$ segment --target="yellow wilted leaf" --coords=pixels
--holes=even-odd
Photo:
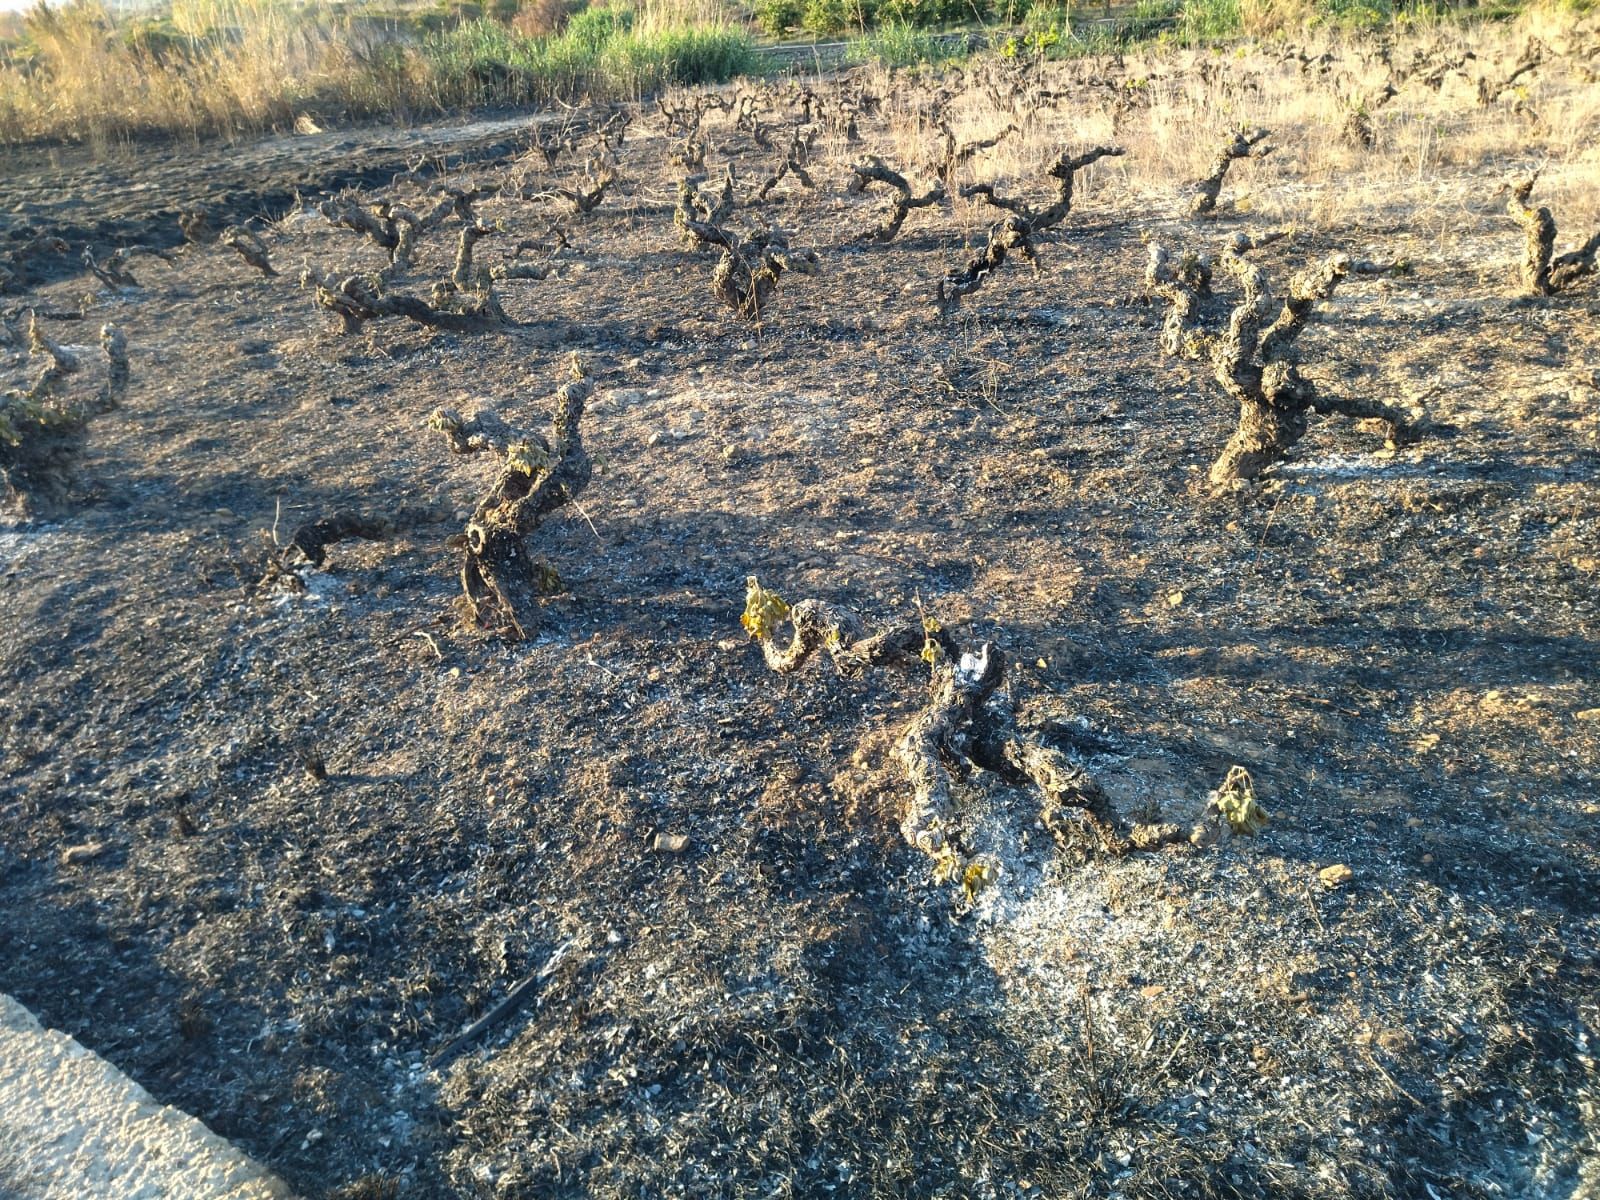
[[[522,441],[507,446],[505,464],[509,468],[525,475],[532,476],[545,472],[550,466],[550,456],[543,448],[532,442]]]
[[[777,593],[763,589],[754,575],[747,578],[747,593],[745,609],[741,617],[741,623],[754,640],[768,640],[789,615],[790,607]]]
[[[993,882],[997,874],[995,868],[986,863],[975,861],[967,866],[962,873],[961,880],[966,903],[970,905],[975,903],[978,895]]]
[[[1236,765],[1231,767],[1222,785],[1215,794],[1217,809],[1235,833],[1254,834],[1264,828],[1270,817],[1256,799],[1251,776],[1244,767]]]

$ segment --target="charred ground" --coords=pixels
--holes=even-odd
[[[962,170],[1046,205],[1049,160],[1114,134],[1129,152],[1080,178],[1072,212],[1038,241],[1041,275],[1012,260],[940,318],[933,285],[982,249],[994,212],[959,202],[913,210],[889,245],[862,243],[892,200],[846,192],[853,156],[878,152],[925,193],[944,151],[925,113],[937,85],[866,79],[818,86],[888,97],[858,120],[864,148],[824,122],[804,184],[787,177],[728,226],[780,225],[823,269],[782,275],[758,325],[719,306],[708,287],[718,255],[686,248],[672,222],[681,138],[641,113],[607,196],[549,249],[558,185],[580,185],[583,152],[441,177],[483,190],[481,264],[507,263],[524,237],[557,276],[497,284],[511,329],[468,336],[382,318],[345,337],[294,274],[385,269],[389,255],[307,209],[261,231],[283,276],[264,279],[222,245],[136,265],[140,288],[111,292],[84,275],[43,281],[5,303],[86,316],[51,326],[62,342],[114,319],[132,347],[133,382],[121,407],[90,423],[66,502],[1,534],[0,986],[315,1195],[1578,1196],[1600,1185],[1596,1070],[1600,561],[1596,290],[1517,296],[1518,233],[1496,188],[1561,136],[1550,107],[1581,86],[1585,31],[1539,83],[1546,133],[1495,109],[1521,143],[1476,148],[1477,99],[1418,86],[1382,109],[1376,153],[1401,163],[1416,114],[1460,111],[1451,148],[1423,164],[1429,208],[1393,194],[1357,208],[1324,199],[1370,168],[1315,181],[1308,145],[1338,129],[1337,113],[1277,133],[1278,154],[1234,167],[1217,218],[1190,219],[1186,178],[1138,175],[1148,95],[1255,95],[1293,67],[1271,57],[1114,64],[1050,69],[1064,95],[1014,162],[975,154]],[[748,575],[793,597],[821,596],[888,623],[926,609],[964,641],[1003,644],[1017,717],[1089,766],[1124,809],[1191,814],[1234,763],[1248,767],[1274,820],[1258,838],[1117,859],[1063,853],[1037,825],[1037,803],[980,772],[961,780],[964,831],[996,851],[1002,871],[969,913],[895,832],[905,788],[888,751],[926,696],[925,670],[771,675],[737,624]],[[1293,221],[1295,232],[1252,255],[1274,281],[1331,252],[1406,260],[1407,269],[1348,280],[1303,336],[1303,367],[1323,389],[1424,407],[1430,431],[1409,446],[1324,418],[1260,484],[1213,493],[1205,478],[1235,419],[1207,371],[1159,353],[1163,308],[1143,280],[1147,238],[1210,253],[1233,231]],[[536,423],[575,349],[597,383],[583,426],[595,477],[530,543],[562,576],[533,641],[506,644],[463,624],[452,538],[493,474],[424,428],[432,409],[478,397]],[[324,572],[273,569],[298,524],[351,508],[392,517],[392,536],[331,546]],[[758,189],[790,142],[710,109],[707,167],[738,162],[741,196]],[[430,1058],[513,984],[555,959],[525,1008],[446,1064]],[[452,217],[394,283],[420,293],[451,273],[460,221]],[[763,118],[781,132],[812,112],[796,92],[770,90]],[[945,78],[950,104],[1006,78]],[[433,179],[380,193],[411,202]]]

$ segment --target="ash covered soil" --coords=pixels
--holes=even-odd
[[[385,318],[348,337],[293,279],[301,268],[377,271],[383,251],[306,210],[261,231],[283,276],[264,279],[219,244],[133,261],[140,286],[116,291],[61,266],[7,306],[86,314],[48,328],[81,345],[108,319],[127,332],[134,379],[123,406],[92,421],[65,501],[0,533],[0,987],[314,1196],[1154,1196],[1581,1197],[1600,1189],[1600,834],[1600,491],[1600,289],[1546,299],[1515,297],[1520,235],[1494,190],[1539,142],[1428,161],[1429,211],[1330,205],[1254,256],[1274,282],[1331,251],[1409,260],[1409,271],[1348,279],[1301,340],[1305,370],[1323,389],[1425,408],[1430,430],[1410,446],[1328,417],[1256,485],[1212,495],[1204,480],[1235,415],[1204,369],[1160,357],[1161,305],[1145,297],[1143,239],[1212,252],[1231,232],[1295,218],[1363,173],[1306,179],[1312,122],[1230,176],[1219,218],[1189,221],[1182,181],[1138,174],[1144,114],[1126,96],[1215,86],[1199,55],[1129,88],[1134,62],[1048,68],[1071,99],[1041,109],[1031,150],[979,152],[964,170],[1044,204],[1053,155],[1114,132],[1130,149],[1081,177],[1072,215],[1040,243],[1041,273],[1011,260],[948,318],[933,317],[933,284],[981,244],[991,214],[961,201],[914,211],[891,245],[854,243],[889,201],[845,191],[851,157],[869,148],[912,175],[933,85],[865,76],[818,85],[823,94],[879,93],[856,148],[824,118],[805,187],[791,176],[728,224],[779,223],[822,260],[818,276],[786,275],[759,326],[733,317],[707,290],[715,256],[683,248],[672,224],[675,143],[648,109],[629,128],[617,184],[588,217],[566,216],[556,278],[498,285],[517,330],[464,336]],[[889,748],[927,698],[926,669],[772,674],[738,625],[748,575],[794,599],[819,596],[888,624],[931,612],[962,642],[997,641],[1012,660],[1002,701],[1095,774],[1123,810],[1190,819],[1234,763],[1248,768],[1272,822],[1256,837],[1116,858],[1061,850],[1040,826],[1037,798],[980,771],[957,775],[963,836],[995,853],[999,876],[969,906],[897,832],[907,789]],[[576,349],[597,381],[584,423],[594,482],[529,540],[565,580],[534,640],[510,645],[463,622],[452,537],[495,472],[424,427],[434,407],[480,399],[537,426]],[[334,545],[322,571],[271,572],[274,534],[349,509],[397,516],[393,537]],[[486,265],[545,234],[561,203],[496,194],[479,202]],[[781,158],[713,108],[708,166],[737,161],[744,196]],[[537,153],[446,182],[573,184],[583,150],[547,166]],[[520,1009],[449,1062],[432,1056],[525,977],[549,966]],[[447,221],[395,285],[421,294],[450,271],[459,221]],[[1416,101],[1480,119],[1461,81]],[[1258,57],[1223,64],[1236,83],[1287,69]],[[768,90],[768,123],[802,119],[791,92]],[[952,105],[988,86],[978,72],[945,78]],[[1537,87],[1581,88],[1557,60]],[[1410,139],[1404,90],[1387,142]],[[377,193],[426,196],[430,180]]]

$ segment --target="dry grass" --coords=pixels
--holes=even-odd
[[[21,39],[7,52],[0,48],[0,144],[44,140],[104,143],[153,134],[236,136],[246,132],[289,128],[305,114],[319,119],[382,116],[401,119],[466,106],[574,99],[581,95],[627,99],[670,81],[719,82],[748,66],[748,41],[713,0],[651,0],[615,24],[567,38],[555,33],[564,23],[561,11],[531,11],[522,33],[485,19],[425,35],[418,27],[328,3],[290,4],[283,0],[180,0],[162,20],[116,16],[99,0],[72,0],[56,7],[41,3],[25,16]]]

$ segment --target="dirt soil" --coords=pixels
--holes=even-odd
[[[709,296],[714,256],[683,248],[669,216],[677,177],[656,116],[631,128],[614,192],[587,218],[568,218],[559,278],[499,285],[517,330],[464,336],[385,318],[348,337],[293,279],[300,267],[378,270],[384,252],[307,210],[263,231],[283,276],[263,279],[221,245],[133,263],[141,287],[109,292],[82,273],[5,300],[86,314],[51,334],[87,346],[107,319],[126,329],[134,376],[125,404],[91,423],[67,502],[0,533],[0,987],[313,1196],[1585,1197],[1600,1190],[1600,781],[1600,289],[1531,302],[1513,295],[1520,236],[1493,193],[1509,162],[1492,156],[1440,167],[1452,242],[1392,211],[1307,227],[1253,255],[1274,283],[1330,251],[1409,259],[1409,272],[1350,278],[1300,342],[1319,387],[1425,407],[1431,429],[1412,446],[1328,417],[1258,485],[1213,496],[1203,483],[1235,415],[1201,367],[1159,356],[1160,305],[1145,297],[1143,236],[1207,251],[1258,218],[1238,209],[1192,223],[1182,182],[1141,190],[1109,159],[1080,181],[1074,213],[1040,242],[1041,274],[1010,260],[951,317],[933,316],[932,285],[980,244],[990,216],[964,204],[915,210],[889,246],[855,243],[889,201],[845,192],[851,148],[819,142],[812,192],[790,177],[730,227],[777,221],[821,257],[820,275],[785,274],[760,326],[737,319]],[[1012,659],[1004,700],[1097,776],[1125,812],[1192,816],[1234,763],[1248,767],[1272,822],[1258,837],[1120,858],[1060,850],[1039,825],[1037,798],[978,771],[958,778],[963,838],[1000,868],[970,911],[896,830],[906,788],[888,750],[926,698],[926,669],[772,674],[738,625],[747,575],[793,599],[820,596],[885,623],[931,612],[966,645],[992,638]],[[530,539],[566,582],[529,643],[489,639],[462,622],[453,537],[494,472],[424,427],[435,406],[483,399],[536,426],[575,349],[597,379],[583,429],[598,469],[588,489]],[[332,546],[326,566],[261,580],[296,525],[348,509],[399,517],[392,538]],[[542,234],[560,203],[498,196],[481,201],[483,264]],[[711,171],[732,157],[750,191],[776,158],[713,110]],[[432,1056],[525,977],[550,964],[520,1009],[447,1063]],[[447,221],[396,285],[421,294],[449,272],[459,221]],[[576,180],[582,158],[532,159],[451,181]],[[869,149],[893,155],[888,122],[927,95],[901,79],[882,115],[860,121]],[[1260,193],[1295,175],[1294,147],[1239,172]],[[1040,170],[1004,185],[1047,202]]]

